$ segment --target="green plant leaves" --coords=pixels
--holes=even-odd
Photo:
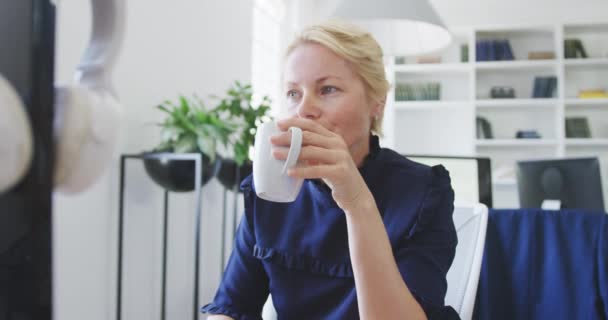
[[[199,136],[196,142],[196,144],[199,150],[203,153],[209,156],[211,161],[215,161],[216,149],[216,144],[214,140],[209,139],[202,136]]]
[[[196,94],[191,98],[179,94],[176,102],[169,100],[164,101],[156,107],[167,116],[159,125],[161,129],[161,141],[155,149],[159,151],[169,151],[182,153],[201,152],[208,156],[213,160],[216,156],[216,151],[218,144],[232,147],[235,161],[239,166],[249,159],[249,150],[253,145],[256,127],[265,119],[270,119],[268,112],[270,111],[271,101],[267,96],[263,97],[259,103],[254,103],[254,97],[251,85],[236,81],[226,92],[226,96],[222,98],[216,96],[212,97],[220,102],[213,110],[207,110],[202,100]]]
[[[156,150],[169,151],[180,153],[201,152],[215,160],[216,150],[217,141],[225,145],[228,143],[230,134],[233,132],[234,125],[230,124],[228,120],[221,120],[215,112],[206,110],[201,99],[195,96],[192,100],[180,94],[177,105],[168,100],[156,107],[168,115],[161,124],[161,143],[157,146]]]
[[[186,135],[176,141],[173,146],[173,151],[177,153],[183,153],[196,152],[197,148],[197,141],[195,137],[190,135]]]
[[[271,118],[267,115],[270,110],[271,101],[269,97],[264,96],[258,104],[254,106],[252,85],[248,84],[245,85],[236,80],[233,85],[226,91],[226,97],[222,98],[215,97],[221,100],[214,110],[218,112],[225,112],[233,119],[239,119],[235,121],[241,125],[236,128],[231,136],[230,143],[232,146],[235,161],[238,165],[242,165],[245,161],[249,159],[249,150],[253,145],[255,134],[255,130],[260,123],[266,118]]]
[[[161,130],[161,141],[177,141],[181,135],[182,135],[186,132],[181,128],[179,127],[169,126],[163,126]]]

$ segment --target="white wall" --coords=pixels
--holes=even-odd
[[[158,140],[158,130],[153,124],[163,116],[153,107],[164,99],[176,97],[180,93],[187,94],[196,93],[205,98],[209,94],[222,94],[233,80],[250,81],[251,33],[251,0],[202,1],[198,0],[174,0],[170,1],[128,1],[127,31],[123,49],[115,71],[115,86],[125,107],[126,120],[121,129],[123,136],[120,151],[124,153],[136,153],[153,148]],[[114,319],[117,217],[118,205],[118,156],[110,170],[90,191],[74,197],[56,195],[54,203],[55,319]],[[126,253],[124,319],[158,319],[160,287],[159,283],[162,198],[162,192],[147,179],[138,162],[131,162],[128,167],[126,203],[127,224]],[[192,286],[194,201],[192,194],[172,196],[170,210],[170,246],[168,319],[186,319],[192,317],[191,290]],[[90,18],[88,0],[61,0],[57,17],[56,80],[68,84],[88,38]],[[201,303],[211,298],[218,282],[219,268],[219,231],[221,207],[221,191],[218,183],[214,181],[204,189],[202,244]]]
[[[508,1],[496,0],[429,0],[449,27],[461,27],[491,25],[518,24],[548,24],[570,22],[602,22],[607,20],[608,2],[604,0],[514,0]],[[290,5],[297,8],[298,14],[293,19],[300,25],[318,21],[326,18],[339,2],[349,0],[289,0]]]
[[[515,24],[547,24],[573,22],[595,22],[608,20],[608,2],[604,0],[513,0],[509,1],[499,0],[430,0],[446,24],[451,27],[462,26],[496,25]]]

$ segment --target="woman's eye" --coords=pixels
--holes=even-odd
[[[330,94],[335,92],[339,90],[336,87],[332,86],[323,86],[321,90],[322,94]]]
[[[293,90],[289,90],[286,95],[288,98],[292,98],[297,97],[298,93],[297,91]]]

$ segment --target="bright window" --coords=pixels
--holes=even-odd
[[[252,59],[252,85],[255,97],[260,100],[261,96],[267,95],[273,100],[273,109],[276,109],[276,104],[280,102],[281,74],[280,70],[282,61],[283,48],[281,48],[281,31],[286,8],[283,0],[255,0],[253,11],[253,30]]]

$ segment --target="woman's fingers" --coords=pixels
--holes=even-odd
[[[291,118],[278,122],[279,129],[285,131],[270,138],[273,145],[272,154],[276,159],[283,160],[287,158],[291,141],[291,133],[286,131],[291,127],[297,127],[302,129],[302,148],[298,158],[299,164],[287,172],[289,176],[300,179],[317,179],[319,178],[327,180],[330,185],[337,186],[336,188],[341,189],[351,185],[350,182],[353,172],[358,173],[356,167],[352,162],[352,158],[349,152],[348,147],[343,139],[340,135],[329,130],[319,123],[310,119],[294,118]]]
[[[312,166],[298,166],[288,169],[287,173],[290,177],[298,179],[313,179],[324,178],[332,175],[332,172],[335,171],[335,165],[331,164],[319,164]]]
[[[334,133],[327,129],[319,123],[315,121],[309,119],[293,117],[294,118],[289,118],[278,121],[277,124],[281,130],[286,131],[291,127],[298,127],[302,129],[302,131],[308,131],[317,133],[321,135],[329,137],[334,136]]]
[[[314,132],[308,131],[302,131],[302,145],[305,146],[311,145],[318,146],[323,148],[332,149],[337,147],[335,142],[333,138],[329,138]],[[276,146],[290,147],[291,142],[291,137],[292,135],[290,131],[280,133],[271,137],[271,143]]]
[[[314,146],[306,146],[301,149],[300,154],[298,158],[299,161],[303,161],[305,163],[322,163],[331,164],[340,162],[343,156],[342,151],[338,150],[329,150],[325,148]],[[287,159],[289,149],[284,147],[280,147],[278,148],[274,148],[272,153],[275,158],[279,160],[283,160]]]

